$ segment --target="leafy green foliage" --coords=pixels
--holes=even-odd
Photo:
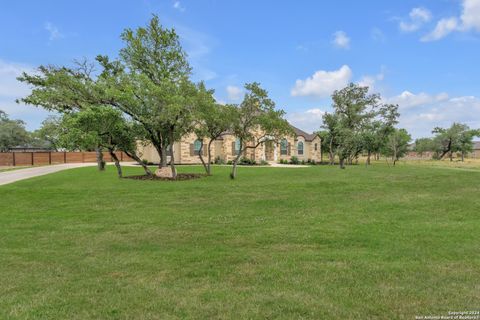
[[[411,137],[405,129],[395,129],[389,134],[387,138],[387,142],[382,150],[384,155],[392,157],[394,166],[396,162],[408,152],[408,147],[410,140],[411,142]]]
[[[25,128],[25,123],[20,120],[11,120],[6,113],[0,110],[0,152],[6,152],[12,147],[24,144],[29,141],[29,135]]]
[[[278,142],[287,135],[292,134],[292,129],[288,123],[284,118],[285,111],[275,109],[275,103],[268,97],[268,93],[265,89],[261,88],[259,83],[254,82],[245,85],[246,93],[242,102],[237,106],[233,106],[232,111],[234,116],[232,117],[233,121],[231,129],[236,138],[240,139],[240,149],[238,155],[234,161],[231,176],[232,179],[236,177],[236,166],[245,149],[255,149],[262,143],[269,141],[273,141]],[[258,132],[261,136],[257,136]]]
[[[369,158],[372,153],[378,153],[385,144],[387,140],[387,136],[393,131],[399,115],[397,105],[385,104],[380,103],[380,96],[376,94],[368,94],[369,88],[360,86],[352,83],[348,86],[340,90],[336,90],[332,96],[334,112],[324,114],[323,118],[322,147],[329,151],[330,163],[333,164],[335,155],[338,155],[342,169],[346,159],[351,163],[363,151],[367,152]]]

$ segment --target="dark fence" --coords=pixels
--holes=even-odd
[[[45,165],[71,163],[79,163],[96,162],[96,152],[6,152],[4,153],[0,153],[0,166],[22,166]],[[120,161],[133,161],[133,159],[128,156],[123,152],[115,152]],[[103,152],[104,160],[108,162],[113,161],[111,155],[107,152]]]

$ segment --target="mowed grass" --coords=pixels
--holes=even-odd
[[[377,164],[368,168],[361,165],[341,170],[336,167],[320,166],[305,168],[240,168],[237,181],[229,180],[229,167],[214,167],[214,176],[188,181],[173,182],[118,180],[113,167],[101,174],[93,167],[69,170],[0,187],[0,319],[7,319],[319,319],[412,319],[416,315],[443,314],[449,311],[478,310],[480,301],[480,172],[400,165],[395,168]],[[179,172],[201,172],[201,167],[181,167]],[[126,174],[141,174],[139,168],[125,168]]]

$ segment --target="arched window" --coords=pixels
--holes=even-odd
[[[304,145],[302,141],[299,141],[297,145],[297,154],[299,155],[303,155],[304,153]]]
[[[194,153],[195,155],[199,155],[201,147],[202,147],[202,141],[198,140],[195,140],[194,145]]]
[[[283,155],[287,155],[288,153],[288,143],[286,139],[282,139],[280,145],[280,154]]]

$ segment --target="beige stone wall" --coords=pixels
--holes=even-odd
[[[191,145],[197,140],[197,136],[192,133],[182,138],[179,144],[180,151],[180,155],[179,159],[176,159],[176,163],[185,164],[196,164],[201,163],[199,156],[191,153]],[[204,160],[207,161],[207,149],[209,140],[204,138],[203,143],[203,150]],[[216,144],[212,143],[211,147],[211,151],[212,155],[215,155],[215,150]]]
[[[309,142],[309,159],[313,160],[316,162],[320,162],[321,160],[321,139],[317,136],[313,141]]]

